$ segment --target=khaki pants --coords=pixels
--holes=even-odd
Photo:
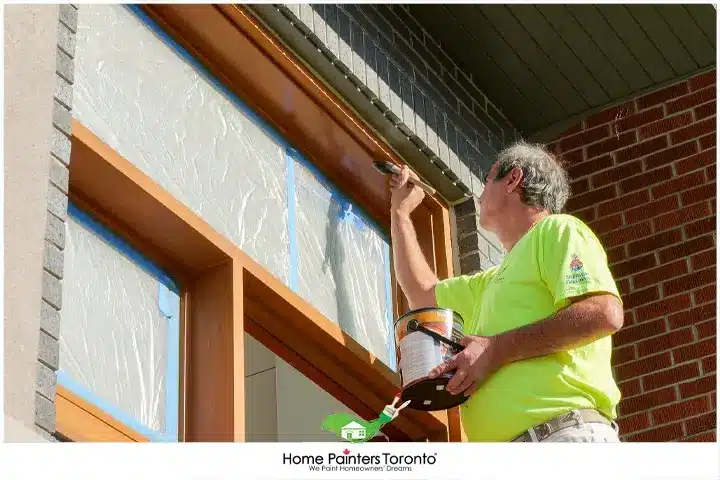
[[[616,428],[612,426],[601,423],[584,423],[581,425],[568,427],[554,433],[542,442],[575,442],[598,443],[616,443],[620,442]]]

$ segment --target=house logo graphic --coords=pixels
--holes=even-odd
[[[341,438],[348,441],[361,440],[366,440],[367,428],[355,421],[352,421],[341,428]]]
[[[327,431],[334,433],[343,440],[354,443],[364,443],[376,436],[380,431],[383,426],[389,423],[398,416],[400,410],[408,405],[411,401],[407,401],[401,405],[396,407],[396,404],[401,400],[399,395],[395,397],[392,404],[386,406],[377,419],[369,421],[364,420],[352,415],[343,413],[335,414],[329,416],[322,422],[322,428]]]
[[[334,433],[343,440],[353,443],[364,443],[371,439],[379,430],[380,425],[374,425],[373,422],[369,422],[347,414],[333,414],[326,418],[322,424],[322,428],[327,431]]]

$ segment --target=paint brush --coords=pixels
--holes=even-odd
[[[374,161],[373,164],[374,168],[384,175],[396,175],[400,174],[401,170],[398,166],[388,161]],[[410,178],[408,182],[413,184],[424,190],[427,194],[431,195],[435,195],[436,191],[435,189],[418,179]]]

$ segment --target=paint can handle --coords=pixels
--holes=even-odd
[[[431,337],[436,340],[446,344],[454,349],[458,352],[462,351],[465,347],[435,332],[420,325],[416,319],[413,319],[408,322],[407,326],[407,330],[411,332],[418,331],[423,333]]]

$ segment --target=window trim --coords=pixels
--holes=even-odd
[[[149,442],[148,438],[125,425],[101,409],[77,395],[62,385],[58,383],[55,402],[56,408],[56,432],[69,441],[78,442],[88,441],[99,442]]]
[[[287,188],[289,255],[289,274],[288,283],[291,290],[297,293],[299,286],[298,282],[299,258],[297,239],[297,218],[296,209],[298,205],[296,195],[298,185],[295,171],[298,165],[307,170],[335,197],[342,203],[351,203],[353,207],[353,214],[368,226],[376,231],[390,244],[389,228],[382,226],[365,211],[362,205],[350,198],[319,169],[300,152],[271,124],[256,113],[244,100],[228,88],[190,53],[171,36],[138,5],[126,5],[127,9],[153,34],[180,58],[193,68],[197,74],[210,84],[236,108],[253,122],[279,146],[283,149],[287,166]],[[386,261],[385,270],[385,289],[384,296],[387,303],[387,309],[385,321],[389,332],[393,331],[393,319],[396,309],[392,301],[393,295],[390,248],[385,248],[384,255]],[[390,368],[396,368],[396,363],[392,354]]]
[[[73,128],[70,191],[72,197],[92,198],[95,208],[123,219],[123,234],[136,238],[162,253],[165,259],[183,272],[178,276],[188,288],[184,301],[186,355],[184,363],[184,420],[181,438],[187,441],[242,441],[244,437],[244,332],[246,331],[361,416],[372,418],[397,391],[398,376],[308,303],[155,183],[127,160],[122,157],[74,119]],[[409,411],[383,431],[393,440],[447,439],[447,425],[443,415]],[[73,436],[58,428],[60,433],[74,440]]]
[[[186,352],[181,377],[183,383],[181,437],[188,441],[242,441],[244,437],[244,335],[246,331],[361,416],[373,418],[397,392],[400,378],[294,293],[130,163],[116,153],[77,121],[73,121],[72,160],[70,167],[70,194],[83,198],[122,223],[121,233],[127,232],[159,253],[159,264],[189,286],[183,299],[186,328],[183,334]],[[202,48],[201,59],[223,57],[212,55],[214,46],[197,38],[198,32],[208,38],[226,42],[235,57],[253,54],[253,69],[272,76],[272,82],[287,82],[288,92],[302,107],[298,113],[309,117],[286,119],[279,129],[287,140],[302,149],[328,178],[383,226],[389,227],[389,187],[370,166],[373,159],[384,157],[402,163],[373,134],[309,73],[245,14],[242,27],[223,12],[232,6],[192,5],[153,5],[142,8],[167,28],[169,18],[182,27],[194,26],[192,31],[169,30],[174,38],[195,55]],[[457,440],[456,409],[446,413],[409,411],[382,430],[393,440]],[[431,261],[440,279],[452,275],[449,211],[438,199],[428,197],[423,204],[431,230],[422,242],[432,249]],[[257,103],[251,107],[270,119],[279,118],[267,95],[256,94],[268,76],[249,77],[243,71],[222,71],[210,65],[209,69],[241,97]],[[330,146],[311,143],[299,127],[330,128],[339,143]],[[335,148],[334,153],[352,152],[351,162],[338,162],[327,148]],[[342,168],[356,169],[361,174],[349,175]],[[241,86],[228,80],[229,75],[244,82]]]

